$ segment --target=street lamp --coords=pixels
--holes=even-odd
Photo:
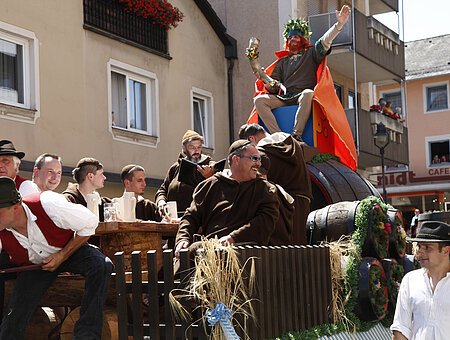
[[[383,198],[385,202],[386,204],[387,202],[387,196],[385,182],[384,158],[384,151],[387,145],[389,144],[390,140],[388,132],[385,125],[381,122],[377,124],[376,125],[376,132],[373,137],[375,146],[380,150],[381,161],[382,171],[382,180]]]

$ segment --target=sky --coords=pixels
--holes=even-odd
[[[404,11],[404,36],[402,35],[401,20],[399,29],[397,13],[393,12],[375,16],[377,19],[397,33],[400,33],[400,39],[406,42],[431,37],[447,34],[450,34],[450,0],[399,0],[399,13],[400,19],[402,10]]]

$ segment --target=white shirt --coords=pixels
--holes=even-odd
[[[40,191],[38,187],[35,183],[30,180],[24,180],[20,185],[18,190],[22,197],[22,198],[26,196],[27,195],[35,193],[39,193]]]
[[[391,327],[391,331],[396,330],[400,332],[410,340],[443,340],[450,339],[450,273],[438,282],[433,293],[431,283],[426,270],[424,268],[412,271],[406,274],[401,283],[393,323]]]
[[[79,204],[75,204],[67,201],[63,195],[50,191],[46,191],[41,194],[40,198],[43,209],[56,225],[61,228],[73,230],[78,236],[90,236],[94,234],[99,221],[97,217],[85,207]],[[41,264],[44,259],[62,249],[49,245],[42,232],[36,223],[37,218],[26,205],[22,202],[27,218],[27,227],[28,237],[25,236],[10,228],[6,229],[11,231],[20,244],[27,250],[30,262],[37,264]],[[2,247],[0,241],[0,251]]]

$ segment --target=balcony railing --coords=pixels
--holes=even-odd
[[[125,5],[115,0],[83,0],[84,18],[84,28],[131,45],[163,56],[168,57],[168,35],[166,30],[158,24],[152,24],[150,20],[125,11]]]
[[[340,33],[333,42],[332,46],[336,48],[355,45],[356,54],[372,64],[371,67],[367,68],[368,64],[363,62],[357,62],[358,72],[358,80],[364,82],[370,81],[374,82],[382,80],[399,79],[404,79],[405,74],[404,53],[404,43],[399,39],[399,35],[372,17],[367,16],[356,10],[354,12],[354,21],[351,19],[345,24]],[[311,41],[315,42],[323,35],[336,20],[334,12],[310,16],[309,20],[312,32]],[[329,66],[344,74],[349,68],[342,65],[337,65],[333,64],[333,58],[329,58]],[[353,57],[348,49],[347,57],[341,56],[337,63],[353,64]],[[355,28],[355,36],[353,36],[352,23],[354,22]],[[346,51],[342,49],[339,51]]]
[[[385,151],[385,158],[388,164],[409,164],[408,149],[408,129],[400,122],[377,112],[368,112],[359,108],[358,113],[359,147],[360,153],[360,161],[360,165],[363,167],[376,166],[380,164],[379,157],[379,149],[374,145],[373,136],[376,130],[376,124],[383,123],[386,127],[389,134],[390,142]],[[345,110],[354,134],[356,133],[354,129],[355,121],[353,110]]]

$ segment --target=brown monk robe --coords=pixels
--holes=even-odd
[[[294,245],[307,245],[306,223],[307,217],[310,211],[310,203],[312,199],[312,189],[310,179],[307,170],[302,145],[291,136],[283,133],[275,133],[263,139],[258,142],[258,148],[266,154],[270,159],[271,165],[267,175],[268,180],[282,186],[294,199],[294,211],[292,236]]]

